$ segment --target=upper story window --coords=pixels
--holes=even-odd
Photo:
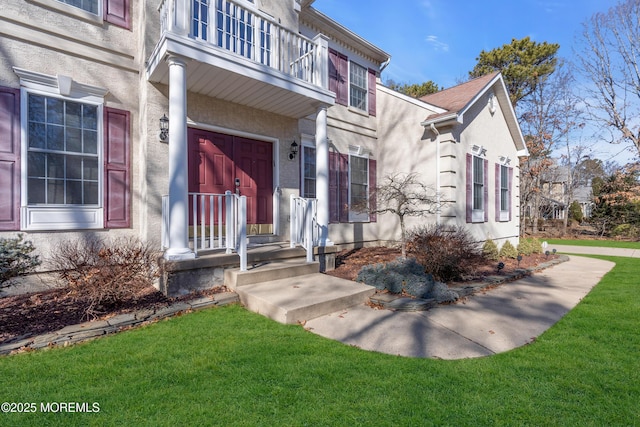
[[[373,69],[368,69],[352,61],[348,61],[348,56],[329,48],[329,90],[336,94],[336,103],[342,105],[351,107],[364,112],[372,116],[376,116],[376,71]]]
[[[96,15],[100,15],[100,0],[56,0],[58,1],[83,10]]]
[[[354,62],[350,62],[350,90],[349,105],[358,109],[365,111],[367,110],[367,69]]]

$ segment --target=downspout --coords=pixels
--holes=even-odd
[[[440,226],[441,222],[441,214],[440,210],[441,206],[441,194],[440,190],[441,186],[440,178],[440,134],[435,125],[436,124],[431,123],[430,126],[431,131],[435,134],[436,150],[436,201],[437,205],[436,218],[436,225]]]

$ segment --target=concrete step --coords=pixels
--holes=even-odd
[[[319,273],[310,274],[239,286],[236,290],[242,302],[247,309],[263,315],[284,324],[296,324],[366,302],[375,292],[375,288],[364,284],[350,281]]]
[[[319,262],[308,262],[303,258],[292,258],[273,261],[256,262],[248,266],[247,271],[241,271],[238,269],[229,269],[225,270],[224,283],[230,289],[235,290],[239,287],[254,284],[295,277],[319,272]]]

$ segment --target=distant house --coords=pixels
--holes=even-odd
[[[81,3],[64,0],[6,0],[0,10],[0,184],[0,237],[25,232],[45,258],[62,239],[132,235],[150,243],[170,262],[192,261],[206,250],[224,249],[243,255],[249,243],[286,242],[309,244],[304,227],[313,227],[312,243],[322,255],[344,247],[398,240],[396,219],[367,214],[353,207],[370,203],[379,178],[392,171],[418,172],[450,202],[441,212],[423,221],[469,226],[477,240],[518,240],[518,157],[527,153],[500,74],[492,74],[417,100],[392,91],[380,85],[380,73],[391,56],[312,7],[313,0],[258,2],[251,0],[165,0],[158,2],[119,0],[87,0]]]

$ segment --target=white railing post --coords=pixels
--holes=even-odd
[[[297,243],[296,234],[297,225],[296,204],[296,196],[292,194],[290,196],[290,246],[291,248],[295,247]]]
[[[328,52],[329,54],[329,41],[328,37],[322,34],[318,34],[313,40],[314,44],[315,56],[313,71],[314,75],[311,82],[325,89],[328,89],[329,85],[328,83],[329,65]]]
[[[238,222],[239,234],[238,232],[239,244],[235,247],[240,257],[240,271],[247,271],[247,245],[246,226],[247,222],[246,207],[246,196],[241,196],[237,199],[239,200],[238,213]]]
[[[312,199],[306,199],[304,219],[305,218],[304,224],[305,232],[305,243],[307,254],[306,258],[307,262],[313,262],[314,258],[313,247],[313,229],[312,206]]]
[[[231,191],[227,190],[225,193],[225,201],[226,223],[226,253],[232,253],[233,245],[235,241],[234,230],[234,226],[235,218],[233,206],[233,195]]]

